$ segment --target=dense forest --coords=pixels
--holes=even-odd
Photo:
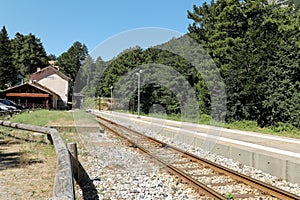
[[[300,72],[299,63],[300,31],[299,10],[295,4],[284,1],[277,1],[277,3],[269,4],[267,0],[251,1],[220,0],[210,4],[204,3],[201,7],[194,6],[194,10],[188,12],[188,17],[194,21],[189,27],[189,31],[192,37],[196,38],[204,47],[212,57],[217,65],[225,81],[227,94],[227,121],[238,120],[256,120],[260,126],[275,125],[279,122],[288,122],[298,127],[300,126],[300,101],[299,84]]]
[[[199,6],[195,5],[193,10],[188,12],[188,18],[194,21],[189,26],[188,35],[196,40],[208,53],[213,59],[225,83],[227,101],[226,122],[241,120],[255,120],[261,127],[275,125],[282,122],[291,124],[300,128],[300,59],[299,54],[300,40],[300,13],[296,4],[285,1],[276,1],[276,3],[270,3],[266,0],[245,1],[231,0],[219,0]],[[93,86],[96,96],[110,96],[110,86],[115,85],[122,76],[137,66],[148,63],[158,63],[171,66],[187,79],[196,92],[199,103],[200,113],[211,114],[211,95],[202,74],[197,73],[192,64],[181,57],[168,52],[151,48],[145,50],[138,48],[128,49],[108,64],[99,83]],[[152,104],[158,104],[163,105],[168,113],[180,114],[180,104],[172,92],[163,86],[154,84],[144,86],[141,91],[141,111],[147,114]],[[136,91],[129,108],[136,111],[137,96]]]
[[[194,111],[200,114],[221,116],[214,119],[224,119],[228,122],[247,120],[256,121],[259,126],[276,126],[282,123],[288,123],[300,129],[300,20],[299,1],[291,1],[279,0],[275,1],[261,0],[218,0],[193,6],[193,10],[187,11],[187,18],[192,21],[188,29],[188,33],[180,38],[173,39],[166,43],[146,49],[139,47],[134,47],[127,49],[112,60],[105,62],[100,57],[94,60],[87,52],[86,45],[76,41],[69,50],[58,57],[58,64],[61,68],[75,83],[74,92],[83,94],[88,97],[111,97],[111,85],[116,90],[124,94],[124,98],[119,99],[118,105],[120,109],[126,108],[133,112],[137,111],[137,101],[136,74],[142,65],[144,71],[141,75],[142,82],[146,80],[145,73],[150,84],[142,84],[141,91],[141,111],[147,114],[154,105],[159,104],[165,109],[166,113],[180,116],[184,115],[183,110]],[[0,34],[0,78],[0,85],[2,89],[13,83],[14,77],[4,76],[16,72],[26,75],[35,70],[36,66],[46,66],[47,60],[53,60],[55,56],[46,54],[39,39],[31,34],[25,36],[17,33],[14,39],[9,40],[4,26]],[[161,76],[169,76],[169,72],[163,66],[170,66],[176,72],[169,81],[155,82],[155,71],[159,71]],[[197,108],[189,105],[188,97],[191,93],[196,94]],[[227,99],[219,101],[227,104],[225,109],[213,102],[216,95]],[[31,46],[35,48],[34,53],[23,54]],[[179,95],[171,88],[176,88],[186,92]],[[190,43],[186,38],[190,38],[198,44],[199,48]],[[222,83],[216,83],[217,73],[221,75]],[[178,52],[168,51],[169,47],[176,48]],[[192,58],[188,57],[186,52],[192,52]],[[185,110],[181,102],[185,102]],[[217,70],[212,71],[214,65]],[[175,74],[179,74],[177,79]],[[125,105],[128,101],[130,105]],[[219,109],[219,113],[214,111]],[[212,58],[213,62],[207,57]],[[192,92],[188,88],[192,88]]]
[[[17,74],[22,75],[28,81],[29,74],[33,73],[39,68],[43,68],[48,66],[48,61],[53,60],[57,60],[61,70],[68,76],[73,80],[75,80],[76,74],[80,67],[82,62],[87,56],[88,52],[87,47],[83,44],[79,42],[75,42],[67,51],[63,53],[58,57],[52,54],[47,55],[47,54],[40,39],[33,34],[24,35],[20,33],[16,33],[14,38],[9,39],[7,31],[5,26],[3,26],[0,33],[0,89],[5,89],[12,86],[16,83],[17,79]]]

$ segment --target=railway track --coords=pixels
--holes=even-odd
[[[295,199],[300,199],[300,197],[265,183],[249,177],[232,170],[191,154],[182,150],[162,142],[131,129],[101,117],[97,115],[98,122],[108,130],[128,141],[133,146],[138,148],[155,159],[164,166],[172,173],[177,175],[190,184],[199,191],[199,193],[214,199]]]

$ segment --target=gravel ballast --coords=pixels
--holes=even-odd
[[[98,133],[89,133],[79,134],[84,145],[86,153],[81,158],[82,164],[88,173],[91,179],[95,179],[94,184],[98,192],[98,199],[189,199],[207,199],[188,185],[173,175],[170,175],[164,168],[144,154],[140,152],[135,148],[129,147],[119,138],[109,134],[97,132]],[[130,125],[127,120],[122,124],[172,145],[209,160],[239,172],[288,191],[295,194],[300,195],[300,185],[291,183],[254,168],[242,164],[236,161],[206,151],[200,148],[192,147],[188,145],[157,134],[157,129],[153,131],[149,126],[143,127],[133,123]],[[229,193],[234,189],[228,188],[224,188],[225,193]],[[77,187],[77,194],[83,195],[80,189]],[[118,119],[118,123],[121,123]]]
[[[123,141],[116,137],[112,138],[104,133],[84,133],[81,138],[84,143],[84,146],[87,152],[81,157],[81,162],[91,179],[95,179],[94,184],[98,192],[98,199],[105,199],[159,199],[200,199],[200,194],[193,189],[187,184],[183,182],[175,176],[171,175],[161,166],[143,153],[134,148],[124,145]],[[82,197],[83,195],[81,190],[77,187],[76,193]],[[87,197],[94,200],[97,197]]]

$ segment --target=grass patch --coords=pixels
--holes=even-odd
[[[40,111],[22,113],[14,116],[10,119],[10,121],[19,123],[30,124],[41,126],[52,125],[78,125],[76,126],[85,125],[92,125],[97,124],[94,116],[84,111],[80,110],[71,112],[67,111],[60,111],[38,110]],[[247,120],[228,123],[223,124],[223,123],[214,122],[209,115],[201,114],[198,123],[201,124],[219,126],[226,128],[246,131],[250,131],[281,136],[296,138],[300,138],[300,130],[292,125],[285,123],[280,123],[276,126],[265,127],[263,128],[259,127],[255,121],[247,121]],[[155,113],[151,113],[149,116],[159,118],[171,120],[188,122],[197,123],[197,121],[190,119],[185,118],[180,115],[170,115]],[[146,114],[141,113],[142,116],[147,116]]]
[[[234,129],[244,130],[256,132],[261,132],[263,129],[259,127],[255,121],[249,121],[246,120],[242,121],[237,121],[230,123],[226,123],[224,126],[225,128]]]
[[[300,129],[297,128],[290,124],[286,123],[280,123],[279,122],[277,126],[272,126],[260,128],[257,123],[258,122],[245,120],[241,121],[237,121],[230,123],[222,123],[211,120],[211,116],[204,114],[203,114],[199,116],[198,124],[200,124],[216,126],[222,127],[230,129],[235,129],[244,131],[248,131],[261,133],[280,136],[295,138],[300,139]],[[170,120],[188,122],[197,123],[195,120],[185,118],[178,115],[172,114],[174,115],[169,115],[156,113],[152,113],[148,115],[141,113],[142,116],[146,116]],[[138,113],[133,113],[136,114]]]
[[[52,123],[59,122],[73,122],[73,117],[71,112],[63,111],[57,111],[41,110],[37,110],[39,111],[30,112],[26,112],[16,115],[13,116],[10,120],[10,121],[18,123],[29,124],[40,126],[44,126],[48,125]]]
[[[11,118],[7,120],[18,123],[26,124],[30,124],[40,126],[49,126],[53,125],[62,126],[78,126],[82,125],[85,126],[98,124],[94,116],[86,112],[81,110],[71,111],[56,111],[42,110],[38,110],[33,112],[26,112],[15,115]],[[77,142],[79,149],[82,145],[81,142],[78,138],[78,134],[75,132],[65,132],[63,131],[59,133],[63,140],[66,144],[70,142]],[[15,129],[7,127],[0,127],[0,132],[1,130],[4,132],[16,131]],[[24,140],[29,140],[33,132],[29,132],[29,134],[23,134]],[[45,148],[45,155],[49,149]],[[0,134],[0,138],[5,136]]]
[[[248,131],[256,132],[261,133],[274,135],[287,137],[296,138],[300,139],[300,130],[290,124],[286,123],[278,123],[278,125],[277,126],[273,126],[265,127],[262,128],[258,126],[257,122],[244,120],[245,121],[238,121],[230,123],[226,123],[224,126],[225,128],[241,130]]]
[[[73,113],[73,117],[76,125],[79,126],[91,126],[99,123],[97,121],[95,117],[95,116],[88,112],[86,112],[82,110],[75,110]]]

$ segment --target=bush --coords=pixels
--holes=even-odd
[[[269,128],[275,132],[294,132],[298,131],[298,129],[292,125],[293,124],[279,122],[276,126],[272,126]]]
[[[201,114],[200,116],[199,123],[202,124],[210,124],[211,120],[212,119],[210,115],[205,114]]]
[[[83,104],[84,109],[95,109],[98,102],[99,102],[97,98],[91,97],[86,97],[88,98],[84,98],[84,106]]]

